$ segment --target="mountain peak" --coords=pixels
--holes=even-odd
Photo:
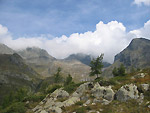
[[[0,54],[13,54],[14,52],[14,50],[13,50],[4,44],[0,43]]]
[[[146,66],[150,65],[149,63],[150,61],[149,59],[150,55],[150,40],[143,38],[137,38],[133,39],[127,48],[126,48],[121,52],[115,56],[115,61],[119,60],[121,62],[125,64],[125,66],[133,66],[137,68],[148,67]]]
[[[150,40],[143,38],[137,38],[133,39],[127,48],[131,50],[135,50],[150,43]]]
[[[25,49],[18,52],[22,57],[26,59],[35,58],[44,58],[54,60],[55,58],[48,54],[46,50],[36,47],[29,47]]]

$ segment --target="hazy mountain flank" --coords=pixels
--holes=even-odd
[[[29,65],[38,73],[43,77],[46,78],[44,77],[49,77],[54,75],[57,71],[58,67],[61,67],[62,69],[62,73],[65,77],[66,76],[69,74],[71,74],[74,78],[78,80],[79,77],[80,79],[80,75],[82,79],[83,78],[88,75],[90,69],[89,66],[88,66],[84,64],[79,61],[75,60],[58,60],[48,54],[47,51],[46,51],[42,49],[33,47],[34,48],[28,48],[24,50],[18,51],[18,54],[23,57],[28,65]]]
[[[25,64],[23,60],[18,54],[14,53],[15,54],[0,54],[0,100],[7,94],[12,91],[17,90],[15,89],[25,87],[27,88],[31,90],[31,91],[35,90],[39,82],[39,78],[38,80],[39,75],[31,68]]]
[[[5,45],[0,43],[0,54],[13,54],[14,52],[15,51]]]
[[[90,66],[90,62],[91,62],[93,58],[96,58],[91,55],[89,55],[81,53],[76,53],[78,54],[72,54],[63,60],[65,60],[70,61],[75,60],[79,61],[86,65]],[[111,64],[107,62],[103,62],[104,68],[105,68],[111,65]]]

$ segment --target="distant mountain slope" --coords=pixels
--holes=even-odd
[[[29,63],[39,63],[39,64],[43,62],[47,63],[48,60],[49,62],[55,60],[55,58],[49,55],[46,50],[35,47],[31,47],[33,48],[27,48],[23,50],[18,51],[18,54]]]
[[[15,51],[5,45],[0,43],[0,54],[13,54],[14,52]]]
[[[92,59],[93,58],[89,55],[87,55],[82,53],[78,53],[76,54],[72,54],[66,58],[64,59],[67,60],[71,60],[69,61],[73,60],[77,60],[83,63],[83,64],[90,65],[90,63]]]
[[[18,52],[19,56],[20,55],[24,58],[28,65],[32,66],[33,69],[44,77],[49,77],[55,74],[57,70],[58,67],[61,67],[62,69],[62,71],[63,75],[68,76],[66,75],[70,74],[74,77],[80,79],[79,75],[80,76],[87,76],[88,72],[89,74],[89,68],[90,70],[89,66],[83,64],[79,61],[71,60],[68,61],[64,60],[58,60],[48,54],[45,50],[38,48],[27,48],[27,49],[19,51]]]
[[[11,91],[16,90],[16,88],[26,87],[30,89],[34,90],[36,89],[36,85],[37,85],[39,81],[38,77],[39,75],[31,68],[25,64],[23,60],[18,54],[14,53],[15,54],[0,54],[0,100]]]
[[[127,48],[126,48],[121,52],[115,56],[115,58],[114,62],[109,68],[104,71],[103,76],[112,76],[112,71],[114,67],[119,67],[121,63],[124,64],[127,69],[128,73],[131,69],[131,68],[135,68],[135,69],[139,68],[141,69],[150,67],[150,40],[143,38],[137,38],[133,39]]]
[[[91,60],[95,57],[93,57],[90,55],[85,54],[81,53],[76,53],[78,54],[72,54],[63,60],[69,60],[69,61],[73,60],[77,60],[81,62],[86,65],[90,66],[90,64]],[[111,64],[107,62],[103,62],[104,68],[105,68],[111,65]]]

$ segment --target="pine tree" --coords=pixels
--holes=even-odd
[[[58,83],[61,79],[62,78],[60,74],[61,70],[60,66],[59,68],[58,66],[57,72],[58,73],[54,74],[54,79],[55,83]]]
[[[69,73],[68,77],[67,77],[65,82],[64,85],[70,85],[68,84],[72,83],[72,78],[70,74]]]
[[[103,62],[102,62],[104,54],[101,54],[101,55],[97,57],[97,58],[92,60],[90,64],[91,69],[90,76],[95,76],[96,75],[98,79],[99,74],[103,73],[102,72],[103,64]]]
[[[125,68],[123,64],[121,64],[119,68],[117,68],[115,67],[112,72],[113,75],[116,76],[125,76],[126,75]]]

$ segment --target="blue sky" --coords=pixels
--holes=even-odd
[[[15,50],[24,49],[28,47],[38,47],[47,50],[49,54],[57,58],[63,59],[71,54],[81,53],[90,54],[96,56],[101,55],[99,54],[104,53],[104,60],[112,63],[114,59],[114,56],[126,48],[133,38],[138,38],[142,37],[150,39],[150,0],[0,0],[0,43],[3,43]]]
[[[127,30],[128,31],[142,27],[144,23],[148,21],[150,18],[150,7],[143,4],[139,6],[140,5],[133,4],[134,0],[0,0],[0,24],[7,27],[9,31],[12,35],[15,38],[23,36],[38,36],[42,34],[49,34],[55,37],[59,37],[63,35],[69,36],[73,33],[83,33],[87,31],[93,31],[95,30],[95,26],[99,21],[103,21],[105,23],[116,20],[117,21],[123,23],[124,27],[125,25]]]

